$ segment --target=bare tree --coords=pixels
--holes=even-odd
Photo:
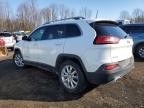
[[[53,4],[49,6],[50,11],[50,15],[51,21],[56,20],[58,17],[58,9],[57,5]]]
[[[20,28],[24,30],[31,30],[40,24],[38,24],[39,20],[38,22],[39,18],[38,20],[38,14],[36,2],[35,0],[29,0],[31,1],[26,1],[20,4],[17,10],[17,17],[19,25],[19,29]]]
[[[5,16],[5,22],[4,20],[5,24],[5,30],[8,31],[6,30],[13,31],[12,17],[13,13],[13,12],[9,4],[7,3],[5,3],[5,12],[4,10]]]
[[[129,12],[124,10],[125,11],[121,11],[119,19],[120,18],[122,20],[126,20],[130,19],[130,15]]]
[[[26,2],[22,2],[24,3],[20,4],[17,10],[17,15],[19,26],[19,28],[25,30],[27,28],[31,28],[28,26],[30,25],[26,23],[30,23],[31,17],[30,18],[31,13],[29,11],[29,6],[28,8],[29,4]]]
[[[39,21],[37,20],[39,20],[38,15],[37,2],[37,0],[28,0],[29,4],[29,8],[31,19],[30,19],[33,25],[33,27],[34,27],[39,25]]]
[[[0,15],[0,31],[3,31],[4,25],[5,16],[4,13],[4,5],[2,1],[0,1],[0,10],[1,8]]]
[[[136,22],[144,22],[144,11],[140,9],[135,9],[132,14],[133,18],[135,21]]]
[[[73,9],[71,9],[63,5],[60,5],[59,8],[59,13],[60,19],[72,17],[76,16],[75,15],[75,10]]]
[[[79,12],[80,16],[82,16],[86,18],[91,18],[92,12],[91,10],[86,7],[82,7],[84,8],[81,8]]]
[[[21,30],[31,30],[42,23],[49,21],[53,21],[54,20],[66,18],[73,17],[77,15],[75,9],[72,9],[67,7],[63,5],[59,5],[59,6],[55,4],[52,4],[47,7],[40,10],[37,7],[37,0],[25,0],[25,1],[21,3],[18,7],[16,12],[15,15],[12,15],[13,12],[9,5],[10,4],[2,5],[5,3],[1,3],[4,1],[0,1],[0,9],[1,7],[0,16],[0,30],[14,31]],[[89,18],[91,17],[92,11],[89,9],[85,7],[80,10],[80,15],[85,16],[83,17]]]
[[[75,17],[77,12],[76,11],[75,9],[71,9],[70,13],[70,17]]]
[[[47,8],[42,9],[40,13],[42,22],[44,23],[47,22],[51,20],[51,10],[48,6]]]

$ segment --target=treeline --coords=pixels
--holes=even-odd
[[[82,16],[88,18],[90,18],[92,15],[92,11],[86,7],[84,7],[79,10],[71,9],[67,7],[64,5],[59,5],[53,4],[49,5],[46,7],[42,9],[40,9],[39,10],[38,5],[36,0],[25,0],[25,1],[21,3],[18,7],[16,11],[14,11],[12,10],[10,5],[7,3],[0,1],[0,31],[9,31],[26,30],[31,30],[36,27],[46,22],[55,20],[60,19],[77,16]]]
[[[144,10],[140,9],[134,9],[132,13],[130,13],[127,11],[126,10],[122,11],[121,11],[119,19],[124,20],[129,20],[134,23],[140,23],[144,22]]]
[[[40,9],[38,7],[37,0],[25,0],[18,6],[16,11],[15,11],[11,8],[10,4],[6,3],[2,0],[0,0],[0,31],[11,31],[28,30],[32,30],[36,27],[46,22],[55,20],[60,19],[72,17],[77,16],[81,16],[87,18],[91,18],[92,16],[92,12],[90,8],[84,7],[78,10],[73,8],[66,7],[65,5],[61,5],[51,4],[44,8]],[[129,12],[125,10],[120,13],[120,15],[119,19],[123,20],[127,20],[126,19],[133,21],[131,22],[144,22],[144,11],[140,9],[136,9],[131,13],[129,13]],[[98,11],[96,11],[96,17]]]

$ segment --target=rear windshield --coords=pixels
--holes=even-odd
[[[103,23],[91,23],[90,25],[94,28],[97,34],[97,36],[112,36],[119,37],[121,39],[125,38],[127,35],[119,26],[113,24]]]
[[[9,33],[0,33],[0,37],[8,37],[13,36]]]
[[[144,26],[122,26],[122,29],[129,34],[140,33],[144,33]]]

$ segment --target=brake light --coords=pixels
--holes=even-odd
[[[120,66],[117,64],[114,64],[110,65],[104,66],[104,69],[107,70],[112,70]]]
[[[118,37],[110,36],[99,36],[97,37],[96,38],[94,44],[118,44],[120,40]]]
[[[5,46],[5,41],[2,39],[0,39],[0,46]]]

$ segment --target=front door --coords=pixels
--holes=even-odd
[[[24,46],[23,51],[24,55],[23,53],[24,57],[25,60],[36,62],[40,62],[38,60],[38,57],[40,53],[39,46],[39,42],[40,44],[42,40],[41,39],[45,31],[45,27],[42,27],[36,30],[30,35],[28,40],[30,41],[24,41]]]

